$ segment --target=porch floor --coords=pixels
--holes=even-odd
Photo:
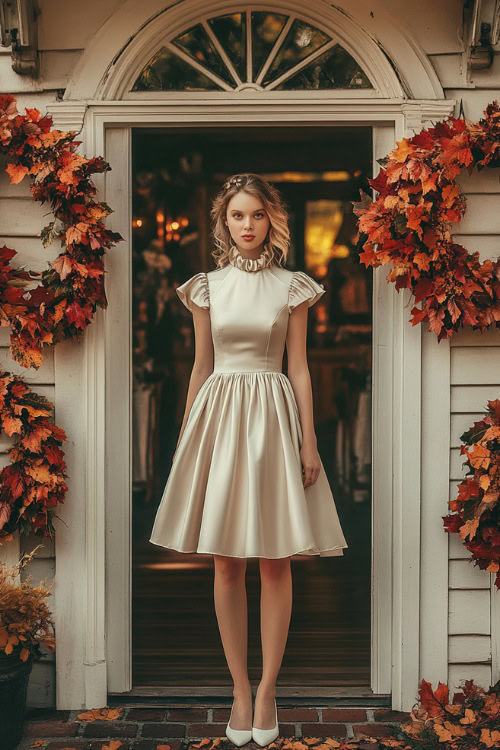
[[[86,709],[76,710],[62,710],[30,708],[26,710],[23,739],[15,750],[29,750],[37,740],[46,743],[35,745],[46,750],[61,750],[68,748],[79,750],[102,750],[112,738],[123,743],[115,750],[153,750],[167,743],[171,750],[191,750],[192,743],[205,739],[222,738],[222,748],[234,747],[225,736],[225,727],[229,718],[230,706],[203,705],[175,707],[166,704],[150,708],[122,705],[118,709],[118,718],[89,721],[78,719],[78,715],[87,713]],[[408,720],[410,714],[383,708],[362,706],[319,707],[295,705],[287,701],[286,706],[278,705],[278,719],[280,723],[280,737],[276,742],[279,746],[290,739],[315,738],[310,744],[312,750],[328,737],[338,740],[361,739],[365,736],[388,737],[396,734],[400,723]],[[249,742],[244,749],[258,750],[260,746]],[[378,743],[366,745],[372,750],[377,750]],[[210,750],[212,743],[207,741],[203,750]]]

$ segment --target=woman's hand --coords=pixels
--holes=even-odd
[[[321,464],[320,457],[315,444],[304,442],[301,447],[300,451],[300,455],[302,466],[302,478],[304,488],[314,484],[319,476]]]

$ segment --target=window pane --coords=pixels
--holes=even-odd
[[[291,68],[328,41],[329,37],[323,32],[304,22],[296,19],[291,26],[287,35],[278,53],[266,75],[262,85],[266,85],[283,73]]]
[[[256,11],[251,13],[252,38],[253,80],[255,81],[261,68],[266,60],[288,17],[284,15]]]
[[[173,44],[177,46],[188,54],[209,70],[234,87],[235,83],[227,68],[201,24],[197,25],[184,32],[173,40]]]
[[[234,13],[234,14],[213,18],[208,20],[209,24],[235,68],[242,81],[246,81],[246,15],[242,13]]]
[[[290,78],[283,82],[275,88],[283,90],[300,89],[341,89],[364,88],[373,88],[371,83],[354,58],[343,48],[337,44],[318,57],[307,66]]]
[[[135,82],[132,91],[166,91],[170,90],[177,91],[183,91],[222,90],[217,84],[207,77],[193,68],[183,60],[163,46],[147,64]]]

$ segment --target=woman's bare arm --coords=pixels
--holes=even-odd
[[[195,358],[190,378],[186,401],[185,411],[177,443],[178,446],[193,403],[199,390],[204,382],[213,370],[213,344],[212,340],[209,309],[200,307],[193,301],[193,319],[195,334]]]
[[[292,385],[298,407],[302,429],[303,439],[300,453],[303,469],[304,488],[315,483],[320,472],[320,459],[317,449],[317,441],[314,426],[312,386],[307,359],[307,351],[306,347],[307,333],[308,301],[305,301],[295,307],[290,314],[286,343],[287,347],[288,377]]]

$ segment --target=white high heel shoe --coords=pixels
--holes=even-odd
[[[229,720],[227,724],[225,732],[227,737],[233,744],[237,746],[241,746],[249,742],[252,738],[252,730],[245,730],[233,729],[230,724],[234,702],[233,700],[233,706],[232,704]]]
[[[262,747],[265,747],[273,741],[279,736],[279,728],[278,724],[276,700],[274,700],[275,712],[275,727],[268,729],[264,729],[258,728],[252,725],[252,737],[255,742]]]

